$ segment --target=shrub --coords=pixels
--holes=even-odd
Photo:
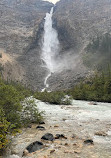
[[[90,80],[90,82],[81,82],[81,84],[76,85],[74,88],[68,91],[68,94],[73,95],[71,96],[75,99],[84,100],[101,101],[107,102],[111,102],[111,76],[110,71],[103,73],[99,75],[94,75],[96,76],[87,80]]]
[[[67,95],[63,92],[62,91],[50,92],[44,91],[46,92],[36,92],[34,95],[35,98],[45,102],[48,102],[52,104],[64,104],[62,105],[66,104],[65,105],[71,104],[71,98],[70,97],[68,98],[64,95]]]
[[[1,156],[3,152],[7,146],[10,142],[9,136],[7,140],[7,135],[8,135],[14,134],[20,130],[18,130],[21,126],[22,125],[20,111],[21,113],[22,109],[21,101],[23,101],[26,95],[27,97],[30,93],[29,90],[27,90],[21,86],[13,84],[12,85],[3,81],[0,76],[0,154]]]
[[[9,130],[8,131],[10,124],[6,119],[4,115],[5,115],[3,110],[1,106],[0,108],[0,155],[1,155],[3,151],[6,147],[8,145],[9,141],[7,138],[7,134]]]
[[[0,86],[0,104],[2,107],[5,113],[5,118],[6,116],[7,121],[11,122],[13,125],[15,122],[16,126],[18,126],[20,125],[20,117],[18,111],[21,111],[21,107],[22,109],[20,102],[23,98],[23,96],[18,93],[16,89],[12,86],[3,84],[3,85]]]
[[[28,125],[26,124],[33,123],[31,122],[36,123],[37,123],[43,120],[43,116],[44,112],[39,112],[39,111],[36,104],[35,103],[34,99],[32,98],[26,98],[22,103],[23,109],[22,107],[21,117],[22,125],[23,123],[26,127]]]

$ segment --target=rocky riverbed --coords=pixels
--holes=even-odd
[[[42,111],[45,111],[45,124],[41,124],[42,127],[37,127],[37,125],[33,124],[32,127],[23,130],[21,134],[14,138],[13,139],[10,149],[8,149],[7,154],[7,158],[21,158],[22,156],[25,158],[111,158],[111,103],[97,103],[82,101],[75,101],[77,100],[72,101],[72,105],[49,105],[51,104],[40,102],[42,101],[35,100],[39,109]],[[26,149],[31,143],[35,142],[38,141],[37,144],[42,145],[41,149],[30,153]],[[47,133],[51,139],[47,140],[41,139]],[[3,157],[6,158],[6,156]]]

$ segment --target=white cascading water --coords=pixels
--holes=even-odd
[[[59,43],[57,31],[52,27],[53,22],[52,21],[53,9],[52,7],[50,13],[46,13],[44,28],[43,44],[42,45],[42,54],[41,58],[44,62],[46,64],[42,65],[48,69],[48,73],[45,79],[44,83],[45,87],[42,91],[43,91],[47,88],[49,87],[49,83],[48,85],[47,82],[48,78],[52,75],[50,74],[53,73],[57,70],[57,66],[56,61],[55,59],[58,54],[59,50]]]

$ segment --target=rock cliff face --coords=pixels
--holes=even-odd
[[[48,12],[53,5],[47,2],[44,2],[40,0],[1,0],[0,5],[0,24],[1,22],[0,29],[0,47],[1,47],[7,51],[5,52],[17,54],[22,54],[28,48],[32,41],[35,36],[36,39],[36,33],[38,30],[38,26],[43,19],[43,16],[44,18],[46,12]]]
[[[62,1],[58,2],[55,8],[55,12],[54,17],[56,22],[56,26],[58,30],[59,38],[62,44],[63,48],[68,49],[74,48],[79,50],[80,49],[85,45],[88,40],[88,43],[90,39],[100,34],[102,34],[106,32],[110,32],[111,30],[111,0],[86,0],[60,0]]]
[[[0,3],[0,53],[4,54],[2,59],[0,59],[0,63],[4,66],[3,76],[5,79],[14,80],[21,82],[34,89],[38,89],[39,90],[44,87],[44,79],[46,75],[47,70],[41,66],[42,62],[40,58],[41,54],[40,46],[41,44],[41,38],[43,33],[44,19],[46,12],[49,12],[53,4],[51,3],[40,0],[1,0]],[[54,26],[57,30],[60,43],[60,62],[64,64],[66,68],[63,68],[57,73],[52,74],[48,81],[51,89],[53,90],[58,89],[64,89],[72,87],[76,83],[82,78],[91,73],[91,70],[83,65],[82,56],[84,49],[92,38],[98,35],[103,34],[107,32],[111,33],[111,0],[64,0],[60,0],[54,8],[54,14],[53,16]],[[4,63],[4,57],[8,57],[6,61]]]
[[[100,36],[107,32],[111,33],[111,0],[105,0],[107,1],[101,0],[61,0],[56,4],[55,9],[55,11],[53,17],[55,24],[55,26],[58,31],[58,35],[61,46],[61,50],[60,53],[62,57],[70,54],[70,58],[73,59],[69,61],[69,67],[72,67],[72,69],[63,71],[62,73],[58,74],[57,81],[54,85],[53,83],[52,86],[57,84],[57,88],[58,86],[63,87],[70,87],[79,81],[80,78],[82,78],[87,75],[93,73],[91,69],[89,69],[83,65],[83,54],[85,53],[85,49],[84,49],[92,39],[98,36]],[[62,83],[58,82],[60,78]],[[76,58],[77,53],[78,54],[78,58]]]
[[[29,86],[31,85],[32,88],[37,87],[35,88],[39,87],[35,85],[37,85],[41,86],[39,83],[43,84],[44,76],[43,78],[43,73],[41,69],[40,52],[40,48],[41,32],[43,32],[43,26],[44,18],[47,11],[48,13],[53,5],[52,3],[51,3],[39,0],[1,0],[0,3],[0,53],[10,54],[10,58],[11,58],[13,62],[8,61],[10,60],[5,61],[5,63],[3,62],[4,58],[2,58],[0,62],[1,62],[4,68],[3,75],[4,78],[9,80],[13,80],[21,82]],[[20,77],[17,76],[22,76]]]

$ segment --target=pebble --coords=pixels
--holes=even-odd
[[[50,155],[51,154],[56,151],[54,149],[50,151]]]
[[[92,144],[93,146],[94,143],[92,139],[88,139],[84,141],[84,144]]]

